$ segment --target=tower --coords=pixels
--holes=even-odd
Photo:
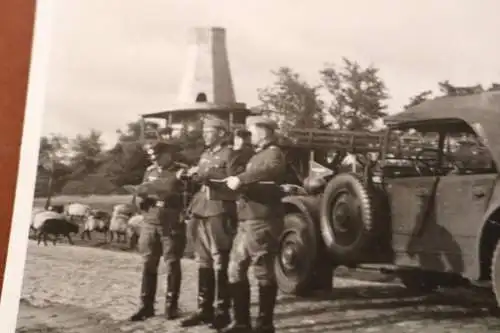
[[[177,98],[165,111],[144,115],[143,118],[164,118],[173,129],[183,123],[201,119],[208,115],[215,116],[226,120],[232,125],[244,124],[245,119],[249,112],[245,104],[236,101],[226,44],[226,29],[219,27],[198,27],[191,30],[188,42],[188,49],[184,74],[181,80]]]

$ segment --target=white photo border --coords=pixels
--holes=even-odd
[[[4,274],[4,278],[0,303],[1,331],[8,333],[15,332],[25,265],[28,241],[29,223],[32,207],[39,149],[39,145],[46,95],[47,74],[48,70],[53,9],[55,0],[36,1],[34,29],[26,104],[19,161],[11,228]]]

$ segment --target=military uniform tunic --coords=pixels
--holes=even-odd
[[[283,214],[282,193],[279,185],[285,175],[286,165],[281,149],[272,142],[268,142],[260,147],[250,159],[245,170],[237,176],[240,180],[242,196],[237,203],[237,209],[239,224],[230,257],[229,270],[229,281],[235,283],[246,281],[249,265],[253,264],[256,278],[261,285],[275,284],[274,267],[274,261],[277,250],[278,240],[283,227]],[[263,185],[258,182],[274,182],[274,185]]]
[[[234,212],[234,202],[208,199],[208,186],[207,184],[210,179],[223,179],[230,175],[233,167],[232,163],[232,149],[228,146],[217,146],[217,147],[206,149],[201,156],[198,165],[198,172],[192,179],[202,185],[201,189],[194,195],[190,208],[192,216],[193,241],[198,262],[200,267],[211,268],[218,270],[227,268],[228,260],[233,238],[235,233],[231,221],[231,213]]]
[[[163,169],[156,167],[149,167],[145,175],[145,182],[138,186],[137,191],[140,196],[147,196],[147,200],[151,200],[151,204],[143,211],[144,221],[138,242],[138,248],[143,258],[143,274],[151,276],[157,276],[159,262],[162,255],[166,265],[168,285],[167,293],[175,294],[167,297],[178,297],[181,280],[181,271],[180,262],[186,246],[186,238],[184,224],[180,219],[180,213],[182,208],[181,183],[177,178],[175,168]],[[150,287],[147,283],[143,288],[143,294],[147,294]]]

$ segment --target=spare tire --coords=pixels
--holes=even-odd
[[[335,259],[341,262],[350,261],[359,261],[361,256],[370,243],[374,232],[374,217],[370,195],[359,176],[352,173],[344,173],[336,176],[330,180],[326,187],[321,201],[320,214],[320,224],[322,236],[327,249],[331,252]]]

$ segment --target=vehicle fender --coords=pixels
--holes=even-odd
[[[285,206],[285,211],[287,214],[290,210],[290,208],[294,208],[304,215],[308,224],[308,231],[310,236],[314,242],[313,244],[318,244],[319,226],[319,207],[321,200],[321,196],[287,196],[282,199],[282,202]]]
[[[475,263],[472,270],[466,273],[468,277],[474,280],[478,280],[481,276],[481,246],[483,239],[487,233],[487,229],[486,227],[493,214],[500,209],[500,178],[497,178],[491,195],[488,201],[487,209],[482,219],[480,226],[478,229],[478,234],[476,238],[476,246],[475,251],[476,255],[474,259]]]

